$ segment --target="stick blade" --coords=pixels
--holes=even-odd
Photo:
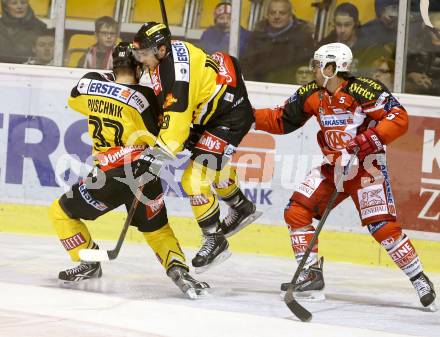
[[[284,301],[293,314],[297,317],[303,322],[307,322],[311,321],[312,317],[312,315],[309,311],[299,304],[299,302],[294,298],[293,293],[293,291],[290,287],[286,292],[286,294],[284,298]]]
[[[91,262],[99,262],[108,261],[110,260],[108,252],[106,250],[92,249],[81,249],[79,252],[79,256],[82,261]]]

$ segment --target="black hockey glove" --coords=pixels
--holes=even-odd
[[[134,166],[133,172],[135,179],[147,172],[160,179],[160,172],[164,164],[164,160],[170,160],[171,158],[167,155],[160,149],[155,147],[156,148],[148,148],[142,152],[139,158],[136,162]]]
[[[202,135],[202,134],[197,132],[193,129],[191,129],[188,137],[184,144],[184,149],[186,149],[192,152],[195,146],[200,139]]]

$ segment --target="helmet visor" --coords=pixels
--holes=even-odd
[[[137,62],[142,62],[141,60],[147,57],[150,57],[155,55],[155,50],[156,48],[152,47],[154,48],[134,49],[133,50],[133,54]]]

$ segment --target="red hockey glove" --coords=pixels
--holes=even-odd
[[[347,144],[346,149],[348,153],[354,153],[355,148],[359,148],[358,156],[359,160],[363,160],[367,156],[371,154],[377,153],[383,150],[384,146],[381,141],[378,135],[374,131],[374,129],[367,129],[366,131],[360,134],[354,138]]]

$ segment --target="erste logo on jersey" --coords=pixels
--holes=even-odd
[[[190,63],[189,52],[187,46],[183,42],[179,41],[172,41],[172,50],[174,62],[175,77],[175,81],[180,81],[189,82],[190,70]]]
[[[77,86],[78,91],[82,94],[85,94],[112,98],[129,105],[141,113],[149,106],[149,103],[145,96],[139,92],[126,86],[117,83],[111,82],[106,82],[102,81],[83,78],[79,82]]]

